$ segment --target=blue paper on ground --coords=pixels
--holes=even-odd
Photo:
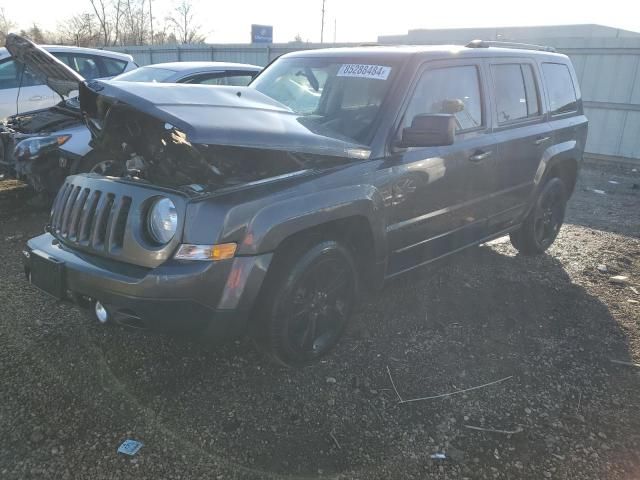
[[[118,449],[118,453],[122,453],[128,455],[135,455],[140,449],[143,445],[143,443],[133,440],[128,439],[123,442]]]

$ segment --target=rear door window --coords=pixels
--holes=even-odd
[[[538,90],[532,65],[527,64],[522,64],[521,67],[524,80],[527,103],[527,112],[529,117],[540,115],[540,110]]]
[[[494,85],[498,123],[503,124],[532,117],[538,116],[540,111],[534,74],[531,66],[527,64],[497,64],[491,66],[494,79]]]
[[[474,65],[438,68],[425,71],[419,81],[404,118],[404,126],[410,126],[414,117],[421,114],[430,114],[439,113],[451,114],[455,116],[457,125],[457,132],[474,129],[483,125],[481,93],[478,70]]]
[[[547,89],[549,93],[550,110],[552,115],[556,115],[571,112],[577,111],[577,96],[571,75],[568,66],[564,64],[552,63],[543,63],[542,68]]]

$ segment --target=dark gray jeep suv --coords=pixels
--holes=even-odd
[[[568,57],[541,47],[501,45],[478,41],[465,47],[421,46],[345,48],[297,52],[283,56],[266,68],[248,87],[212,87],[91,81],[81,85],[80,102],[95,148],[112,157],[118,176],[83,174],[68,177],[55,200],[46,233],[29,240],[24,252],[25,272],[32,283],[48,293],[92,307],[98,319],[167,331],[190,331],[209,341],[238,336],[248,331],[272,358],[289,366],[307,363],[327,352],[341,336],[363,287],[378,288],[389,278],[475,244],[507,234],[521,254],[542,254],[557,237],[582,158],[587,132],[578,82]]]

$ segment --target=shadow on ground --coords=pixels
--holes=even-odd
[[[588,272],[580,257],[597,262],[604,242],[611,251],[624,251],[631,272],[640,272],[640,244],[631,238],[602,233],[592,239],[582,227],[567,226],[550,254],[534,258],[520,257],[505,243],[476,248],[394,281],[380,295],[367,299],[336,351],[319,364],[302,370],[285,370],[266,363],[247,340],[211,350],[186,340],[117,328],[102,328],[75,307],[48,300],[23,280],[19,257],[22,241],[15,238],[0,245],[4,265],[0,285],[3,296],[0,325],[2,447],[0,451],[0,472],[4,478],[258,478],[272,477],[421,478],[428,476],[447,478],[634,478],[640,465],[639,379],[635,369],[611,363],[611,359],[630,362],[638,340],[637,319],[612,299],[627,292]],[[38,232],[46,215],[35,212],[3,220],[1,235],[32,235]],[[453,392],[510,377],[499,384],[443,398],[399,405],[388,371],[404,400]],[[136,438],[146,443],[138,456],[130,460],[114,453],[124,438]],[[440,463],[430,458],[432,452],[446,451],[449,459]],[[474,430],[466,426],[517,432],[511,435]]]

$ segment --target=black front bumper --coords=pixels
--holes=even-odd
[[[112,319],[123,324],[166,332],[192,333],[212,341],[220,341],[239,337],[246,331],[249,315],[271,260],[272,254],[242,257],[216,262],[195,261],[191,262],[168,261],[156,268],[144,268],[72,250],[62,244],[48,232],[28,241],[23,253],[23,261],[26,275],[36,286],[53,296],[88,306],[97,301],[106,307]]]

